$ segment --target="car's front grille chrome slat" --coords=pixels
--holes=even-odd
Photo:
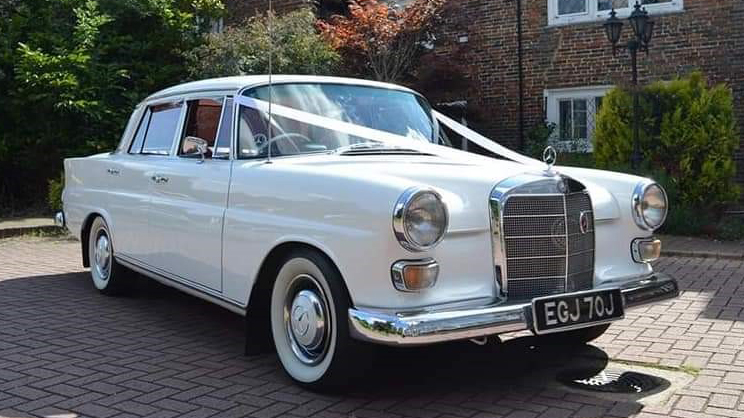
[[[532,195],[528,194],[515,194],[508,197],[503,204],[501,223],[504,258],[506,265],[506,283],[507,295],[509,300],[524,300],[553,294],[591,289],[593,285],[594,263],[594,223],[591,201],[587,191]]]

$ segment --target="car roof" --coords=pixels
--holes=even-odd
[[[237,91],[245,88],[269,83],[269,75],[253,75],[249,76],[238,76],[208,79],[181,84],[161,90],[147,97],[144,102],[155,100],[172,96],[208,91]],[[399,85],[374,81],[359,79],[339,77],[296,75],[273,75],[271,79],[272,83],[280,84],[287,83],[312,83],[343,84],[373,87],[404,91],[415,93],[414,91]]]

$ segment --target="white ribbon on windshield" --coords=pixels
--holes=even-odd
[[[537,165],[542,166],[546,165],[542,162],[518,153],[507,148],[468,128],[437,111],[434,111],[434,114],[441,124],[443,124],[462,137],[475,144],[487,150],[510,160],[527,165]]]
[[[459,160],[478,158],[492,160],[476,154],[468,153],[451,148],[437,145],[425,141],[391,133],[319,115],[272,103],[271,108],[271,114],[326,129],[336,131],[373,142],[377,142],[397,148],[408,147],[422,152]],[[498,144],[440,113],[435,111],[434,115],[440,122],[465,139],[487,150],[510,160],[527,165],[545,167],[544,163],[522,155]],[[235,101],[239,104],[268,114],[269,108],[269,102],[240,95]]]

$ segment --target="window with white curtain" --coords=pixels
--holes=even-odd
[[[636,0],[548,0],[548,25],[558,25],[592,21],[598,21],[603,20],[609,17],[610,10],[614,7],[619,18],[629,17],[636,2]],[[675,12],[683,10],[683,4],[684,0],[637,0],[651,15],[652,14]]]
[[[544,96],[545,104],[546,120],[556,126],[550,141],[551,145],[563,152],[593,152],[594,131],[597,115],[601,107],[603,98],[607,92],[613,86],[592,86],[590,87],[545,90]]]

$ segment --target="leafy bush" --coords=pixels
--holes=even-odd
[[[185,53],[189,75],[193,78],[205,78],[246,74],[267,74],[269,70],[269,57],[272,50],[272,39],[269,34],[268,25],[269,15],[272,19],[273,43],[272,69],[273,73],[322,75],[332,73],[341,58],[330,45],[315,31],[315,17],[312,9],[304,8],[279,16],[267,13],[249,18],[244,24],[226,28],[225,32],[205,35],[203,44]]]
[[[582,152],[562,152],[558,154],[557,165],[576,167],[589,168],[595,168],[596,164],[592,153]]]
[[[734,180],[736,168],[733,157],[739,141],[733,107],[733,97],[730,88],[721,84],[709,88],[702,73],[696,72],[686,77],[666,82],[660,81],[643,88],[640,99],[642,112],[640,142],[644,163],[643,172],[663,176],[667,190],[676,189],[671,208],[688,207],[695,213],[697,209],[716,210],[738,198],[739,189]],[[632,95],[627,89],[617,88],[609,92],[599,113],[595,133],[595,156],[598,168],[615,168],[626,165],[632,153]],[[682,218],[683,214],[671,214]]]
[[[62,209],[62,194],[64,187],[64,177],[62,174],[59,178],[51,179],[48,182],[47,203],[49,207],[52,211],[58,211]]]
[[[208,18],[222,12],[221,0],[71,0],[59,1],[37,0],[13,0],[0,6],[0,138],[0,205],[21,207],[42,198],[47,190],[47,180],[57,175],[64,157],[112,150],[135,103],[157,90],[181,82],[186,73],[180,51],[191,49],[202,40],[196,17]],[[12,208],[0,208],[8,213]]]
[[[723,240],[740,240],[744,239],[744,220],[740,218],[729,217],[723,219],[718,223],[717,228],[717,237]]]
[[[527,133],[527,137],[524,146],[524,151],[526,155],[541,160],[545,149],[548,146],[549,140],[552,136],[557,126],[553,123],[540,123],[531,128]]]
[[[394,82],[399,81],[409,75],[433,39],[432,32],[442,13],[445,0],[414,0],[402,7],[383,0],[351,0],[348,4],[348,16],[335,15],[327,20],[319,20],[317,25],[322,35],[343,55],[345,68],[351,74],[372,77],[376,80]]]

